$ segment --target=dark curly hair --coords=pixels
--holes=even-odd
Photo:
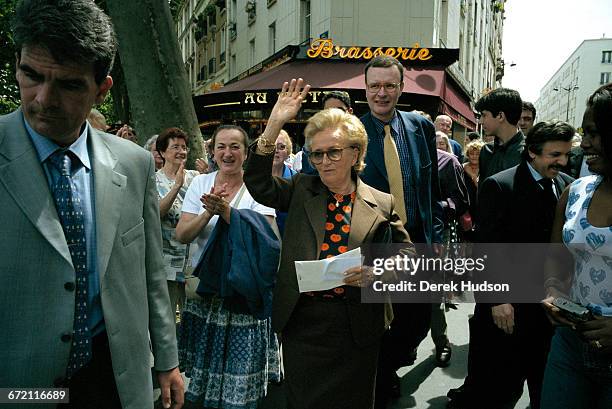
[[[525,140],[525,148],[522,153],[523,158],[529,161],[530,159],[529,152],[539,155],[542,153],[544,144],[550,141],[556,141],[571,142],[576,132],[573,126],[563,121],[546,121],[538,123],[530,129]]]
[[[155,147],[157,151],[165,162],[165,160],[161,154],[163,152],[167,150],[169,143],[170,139],[183,139],[188,146],[189,136],[186,132],[179,128],[175,127],[171,127],[166,129],[161,132],[157,138]]]

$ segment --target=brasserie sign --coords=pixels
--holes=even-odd
[[[311,58],[320,58],[329,59],[333,58],[348,59],[359,59],[368,60],[381,55],[385,55],[393,57],[401,61],[426,61],[433,58],[428,48],[422,48],[417,42],[411,48],[403,47],[376,47],[344,46],[334,45],[333,39],[317,39],[312,41],[306,52],[307,56]]]

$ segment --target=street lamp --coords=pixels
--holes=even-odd
[[[579,87],[577,86],[570,86],[568,87],[556,87],[552,89],[555,91],[562,91],[560,90],[566,91],[568,95],[567,99],[566,116],[566,122],[570,121],[569,120],[569,108],[571,91],[573,91],[579,89]]]

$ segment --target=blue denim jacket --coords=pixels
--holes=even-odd
[[[259,319],[270,318],[272,309],[272,297],[280,255],[280,242],[265,216],[253,210],[232,208],[229,225],[220,217],[207,243],[194,273],[201,280],[196,291],[199,295],[216,294],[224,298],[233,298],[240,305],[244,300],[250,314]]]

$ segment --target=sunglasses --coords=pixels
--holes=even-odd
[[[308,153],[308,157],[312,164],[317,165],[321,164],[324,159],[325,154],[330,161],[337,161],[341,160],[344,150],[349,149],[356,149],[356,147],[352,146],[341,148],[333,148],[326,151],[312,151]]]

